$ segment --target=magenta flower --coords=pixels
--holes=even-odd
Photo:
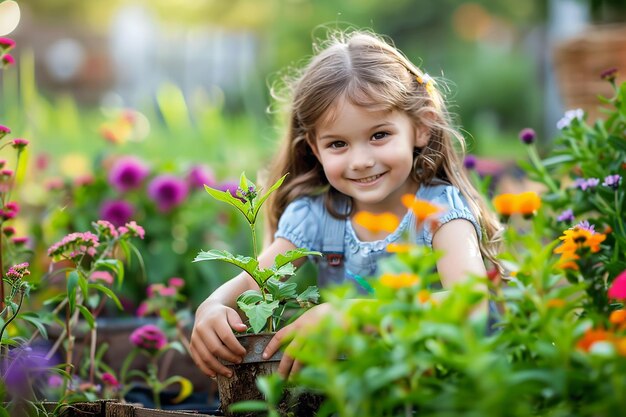
[[[15,46],[15,41],[12,39],[4,37],[0,37],[0,50],[5,51],[5,52],[10,50],[11,49]]]
[[[91,273],[89,279],[90,281],[95,282],[99,281],[104,282],[104,283],[109,285],[113,285],[114,281],[114,276],[110,273],[111,272],[98,270]]]
[[[605,70],[600,73],[600,77],[603,81],[604,80],[611,82],[614,82],[618,74],[618,69],[614,67]]]
[[[161,329],[154,325],[150,324],[139,327],[133,331],[130,337],[130,342],[134,345],[140,348],[155,352],[162,348],[167,342],[166,336]]]
[[[184,286],[185,282],[183,278],[177,277],[173,277],[168,280],[169,287],[170,286],[176,288],[181,288]]]
[[[6,273],[6,277],[15,280],[21,279],[25,276],[30,275],[29,266],[29,262],[26,262],[11,266]]]
[[[9,178],[12,176],[13,176],[13,171],[9,169],[3,169],[1,170],[0,171],[0,176],[4,177]]]
[[[7,226],[2,229],[2,232],[5,236],[9,237],[13,236],[16,232],[15,228],[11,226]]]
[[[626,299],[626,270],[618,275],[613,281],[608,291],[609,298],[614,299]]]
[[[148,313],[148,309],[149,307],[147,302],[145,301],[144,301],[140,303],[136,310],[136,315],[139,317],[143,317],[147,315]]]
[[[48,250],[48,256],[56,257],[65,256],[74,259],[80,258],[85,255],[95,256],[96,252],[96,249],[100,244],[97,236],[90,232],[86,232],[82,233],[78,232],[74,232],[67,235],[61,240],[52,245]]]
[[[205,185],[213,188],[216,183],[215,176],[213,172],[209,167],[202,165],[195,165],[189,171],[186,178],[189,185],[192,189],[198,189],[203,190]]]
[[[159,290],[159,294],[164,297],[166,297],[175,296],[177,293],[177,289],[173,287],[163,287]]]
[[[10,128],[7,127],[3,125],[0,125],[0,139],[1,139],[8,134],[12,133],[11,132]]]
[[[134,214],[135,210],[131,204],[122,200],[110,200],[104,202],[100,208],[99,217],[113,224],[114,226],[119,227],[128,222]]]
[[[4,54],[3,56],[2,54],[2,66],[5,67],[15,64],[15,60],[12,55],[8,54]]]
[[[11,240],[12,243],[18,246],[20,246],[24,245],[28,243],[30,239],[27,237],[13,237]]]
[[[226,181],[221,183],[215,188],[221,191],[227,191],[234,197],[238,197],[237,192],[237,191],[239,187],[239,183],[235,181]]]
[[[107,372],[106,372],[102,374],[101,379],[104,384],[110,386],[114,387],[118,387],[120,384],[116,377],[111,374]]]
[[[564,211],[557,217],[557,221],[562,222],[573,222],[574,220],[574,216],[573,211],[572,209],[568,209]]]
[[[153,179],[148,186],[148,194],[151,199],[156,202],[158,209],[163,212],[168,212],[182,203],[188,195],[188,187],[186,183],[180,179],[171,175],[162,175]]]
[[[536,137],[536,132],[531,128],[525,128],[521,130],[519,134],[519,138],[523,143],[528,144],[532,144],[534,141]]]
[[[119,158],[112,167],[109,173],[108,180],[113,187],[122,192],[138,188],[149,173],[149,169],[144,162],[137,158],[130,156]]]
[[[17,149],[19,151],[23,150],[29,143],[29,141],[25,139],[17,138],[18,139],[14,139],[11,143],[13,148]]]

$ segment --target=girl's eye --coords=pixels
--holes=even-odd
[[[383,139],[389,135],[387,132],[377,132],[371,137],[375,140],[379,140]]]
[[[328,146],[329,148],[336,149],[342,148],[346,146],[346,143],[342,141],[333,141],[335,142],[331,142]]]

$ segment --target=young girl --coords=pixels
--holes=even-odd
[[[486,276],[484,257],[495,262],[496,242],[500,227],[495,215],[489,212],[464,172],[461,157],[455,152],[454,141],[463,149],[462,135],[452,127],[440,93],[431,79],[391,45],[371,33],[355,32],[335,36],[327,43],[292,82],[289,126],[280,151],[270,173],[269,184],[288,172],[285,182],[268,201],[268,222],[274,238],[259,257],[261,266],[270,266],[277,254],[300,247],[323,252],[326,256],[320,263],[318,285],[371,276],[375,271],[377,259],[384,255],[387,244],[396,242],[407,229],[413,241],[445,253],[436,265],[445,289],[471,275]],[[198,308],[191,341],[191,351],[198,366],[209,376],[230,375],[229,370],[218,359],[239,363],[246,352],[234,336],[233,331],[245,331],[246,327],[236,309],[235,299],[246,290],[257,288],[251,277],[244,272],[221,286]],[[400,201],[406,193],[446,208],[435,231],[427,227],[416,231],[414,215]],[[333,312],[328,304],[320,304],[277,333],[265,349],[264,355],[269,358],[281,345],[285,337]],[[403,220],[393,233],[369,231],[350,220],[359,210],[374,213],[392,212]],[[285,354],[279,366],[279,373],[286,377],[300,366]]]

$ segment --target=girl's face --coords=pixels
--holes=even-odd
[[[413,152],[415,147],[423,147],[429,141],[424,128],[415,127],[411,118],[401,111],[378,111],[355,105],[343,98],[333,109],[330,117],[325,117],[319,124],[315,140],[310,146],[323,167],[326,176],[330,184],[339,191],[353,198],[356,211],[368,211],[374,213],[389,211],[401,216],[406,210],[401,203],[401,196],[405,194],[415,194],[417,185],[410,175],[413,168]]]

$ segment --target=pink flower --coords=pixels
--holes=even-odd
[[[14,237],[10,240],[16,245],[23,245],[29,242],[29,238],[27,237]]]
[[[11,49],[15,46],[15,41],[12,39],[4,37],[0,37],[0,50],[4,50],[5,52]]]
[[[3,169],[0,171],[0,175],[5,177],[9,177],[13,176],[13,171],[9,169]]]
[[[177,293],[177,289],[172,287],[162,287],[159,292],[161,296],[167,297],[170,296],[175,296]]]
[[[11,133],[11,129],[3,125],[0,125],[0,139],[1,139],[8,134]]]
[[[204,190],[204,186],[207,185],[212,188],[216,183],[215,176],[213,172],[209,167],[202,165],[194,165],[190,170],[187,175],[187,181],[191,188],[196,189]]]
[[[147,287],[147,295],[149,298],[154,296],[156,293],[160,293],[161,289],[164,288],[164,285],[159,283],[155,284],[152,284]]]
[[[9,54],[4,54],[2,57],[2,66],[5,67],[12,65],[15,63],[15,59]]]
[[[132,344],[140,348],[155,352],[162,348],[167,342],[166,336],[161,329],[154,325],[149,324],[137,328],[130,336],[130,340]]]
[[[120,236],[127,235],[131,237],[139,237],[140,239],[144,239],[145,231],[143,227],[139,225],[134,221],[130,221],[124,226],[120,226],[118,229]]]
[[[109,386],[116,387],[120,385],[116,377],[111,374],[107,372],[106,372],[102,374],[101,379],[104,384]]]
[[[136,311],[136,315],[139,317],[145,317],[148,313],[148,303],[145,301],[144,301],[140,303]]]
[[[25,139],[23,139],[17,138],[19,139],[14,139],[11,143],[13,147],[14,148],[18,150],[23,150],[29,143],[29,141]]]
[[[9,237],[13,236],[16,232],[15,228],[11,226],[7,226],[2,229],[2,232],[5,236]]]
[[[185,282],[183,278],[177,277],[173,277],[168,280],[168,283],[171,288],[172,287],[177,288],[181,288],[184,286]]]
[[[92,272],[89,278],[90,280],[95,282],[97,281],[101,281],[109,285],[113,285],[114,281],[114,278],[112,274],[107,271],[95,271],[93,272]]]
[[[613,281],[608,291],[609,298],[614,299],[626,299],[626,270],[618,275]]]
[[[49,376],[48,380],[48,384],[50,387],[57,388],[62,386],[64,381],[62,377],[56,374],[54,375]]]

